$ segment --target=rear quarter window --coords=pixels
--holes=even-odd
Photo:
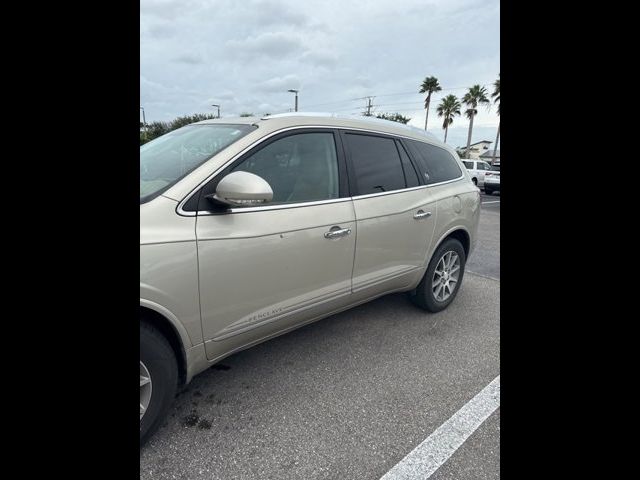
[[[462,172],[456,160],[449,152],[442,148],[422,142],[414,140],[407,140],[407,143],[414,157],[417,161],[428,185],[457,179],[462,176]]]

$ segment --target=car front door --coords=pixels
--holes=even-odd
[[[357,223],[357,236],[353,278],[353,293],[363,292],[366,296],[406,287],[421,275],[426,255],[432,241],[436,213],[435,204],[428,189],[420,178],[401,141],[392,137],[376,134],[367,134],[347,131],[341,134],[348,157],[349,177]]]
[[[337,133],[331,130],[316,129],[290,132],[276,136],[264,142],[232,164],[203,189],[196,221],[202,324],[208,358],[212,360],[238,349],[301,324],[347,304],[350,295],[356,228],[353,204],[349,197],[344,162],[336,140]],[[273,201],[264,206],[239,208],[216,207],[204,197],[214,192],[217,182],[231,171],[246,171],[260,176],[269,183],[273,191]]]

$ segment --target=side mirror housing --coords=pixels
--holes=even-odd
[[[261,205],[270,202],[273,198],[273,192],[271,187],[264,179],[257,175],[248,172],[240,171],[230,173],[226,176],[218,183],[215,194],[209,197],[214,200],[223,204],[234,207],[251,206]]]

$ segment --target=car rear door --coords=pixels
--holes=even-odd
[[[249,152],[219,175],[202,192],[196,226],[199,268],[202,325],[208,359],[215,359],[229,352],[278,333],[346,304],[350,295],[356,229],[354,208],[349,197],[344,163],[333,129],[295,130],[276,136]],[[202,198],[213,192],[218,181],[230,172],[239,170],[257,174],[270,184],[274,193],[273,202],[265,206],[226,209],[215,207]]]
[[[356,250],[353,270],[353,293],[364,292],[368,294],[375,294],[408,286],[420,275],[432,240],[435,222],[435,203],[411,161],[401,140],[387,135],[349,131],[343,131],[341,135],[345,148],[357,228]]]
[[[491,168],[489,164],[483,161],[477,161],[478,165],[479,177],[481,180],[481,182],[479,182],[478,186],[483,186],[485,181],[487,172],[491,170]]]

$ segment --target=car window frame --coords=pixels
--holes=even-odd
[[[439,145],[413,138],[407,138],[410,140],[421,143],[424,143],[430,146],[438,148],[442,150],[446,153],[451,156],[451,158],[458,167],[460,171],[460,177],[429,184],[425,179],[425,186],[430,187],[442,185],[458,181],[465,178],[465,174],[467,174],[467,170],[461,159],[455,157],[458,157],[452,153],[447,149]],[[422,164],[419,160],[415,158],[415,153],[410,145],[407,141],[406,150],[409,154],[412,160],[419,173],[421,170]],[[477,167],[478,161],[474,161],[474,165]],[[431,177],[432,173],[428,171],[426,173]],[[429,167],[426,164],[425,167]]]
[[[198,188],[182,202],[180,212],[189,215],[197,214],[199,216],[232,214],[233,213],[252,212],[258,210],[269,210],[291,208],[316,204],[342,202],[350,199],[350,194],[347,170],[344,158],[344,150],[340,136],[335,128],[303,127],[275,133],[260,140],[239,156],[223,166],[222,170],[214,174],[205,184]],[[333,136],[338,166],[338,183],[339,189],[338,198],[312,201],[268,204],[262,206],[232,207],[217,205],[206,199],[207,195],[214,193],[218,183],[236,167],[250,157],[275,142],[285,138],[308,133],[331,133]]]
[[[176,213],[181,216],[188,217],[217,215],[297,208],[328,203],[338,203],[362,198],[387,195],[428,188],[460,181],[466,178],[464,165],[448,150],[435,143],[396,133],[381,132],[365,128],[334,125],[292,125],[267,134],[263,137],[258,139],[239,154],[224,164],[182,198],[176,208]],[[229,170],[242,161],[259,147],[266,146],[269,142],[282,137],[312,131],[323,132],[332,131],[336,140],[339,170],[340,198],[336,199],[304,203],[299,203],[255,206],[251,207],[231,207],[224,211],[199,210],[198,208],[204,189],[215,181],[219,182]],[[420,185],[399,190],[361,195],[355,195],[352,189],[350,176],[352,172],[349,167],[345,146],[342,137],[343,133],[351,132],[391,138],[401,143],[418,175]],[[415,158],[411,148],[407,145],[407,140],[412,140],[441,148],[450,154],[461,170],[461,177],[428,185],[421,172],[421,165]],[[209,207],[213,204],[205,199]],[[343,186],[346,190],[343,197]]]
[[[387,195],[426,187],[427,186],[407,146],[403,141],[403,137],[397,135],[374,131],[364,130],[359,130],[346,127],[339,130],[343,145],[349,181],[350,190],[352,194],[352,198],[360,198]],[[405,182],[404,188],[382,192],[368,193],[361,194],[358,190],[355,178],[355,169],[352,160],[351,153],[349,150],[347,141],[345,137],[350,134],[360,135],[384,138],[394,142]],[[407,187],[406,175],[400,152],[398,143],[403,147],[418,177],[419,185],[414,187]]]

